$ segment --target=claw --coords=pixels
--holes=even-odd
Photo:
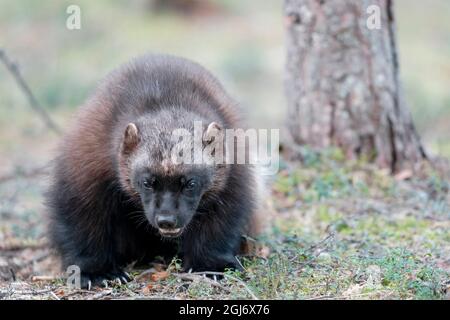
[[[120,280],[125,284],[128,283],[128,279],[127,281],[126,277],[122,276],[121,278],[120,276]]]
[[[193,269],[191,267],[188,271],[188,273],[192,273]]]
[[[213,279],[216,283],[217,281],[217,276],[215,275],[213,275]]]
[[[88,280],[88,286],[87,287],[88,291],[90,291],[92,286],[92,281],[90,280]]]
[[[119,277],[118,278],[117,276],[116,281],[119,285],[122,285],[122,283]]]
[[[125,272],[124,273],[128,279],[128,281],[131,281],[132,279],[131,275],[129,273]]]
[[[102,281],[102,282],[105,288],[107,289],[108,287],[108,282],[105,280]]]

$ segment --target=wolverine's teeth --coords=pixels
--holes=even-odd
[[[175,229],[159,229],[161,233],[170,234],[175,234],[181,231],[181,228],[177,228]]]

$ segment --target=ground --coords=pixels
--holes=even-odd
[[[174,260],[168,267],[156,263],[146,269],[138,270],[132,268],[128,270],[135,278],[128,284],[110,283],[108,287],[91,290],[70,290],[58,270],[58,261],[47,247],[45,237],[44,208],[41,204],[40,190],[45,187],[45,172],[32,177],[5,181],[0,184],[0,191],[4,196],[0,205],[0,299],[232,299],[236,298],[287,299],[450,299],[450,185],[447,173],[427,165],[418,173],[402,172],[394,176],[361,160],[353,162],[345,161],[338,150],[327,150],[320,154],[304,150],[302,164],[283,162],[279,174],[269,182],[272,194],[263,213],[268,219],[267,229],[257,241],[248,238],[249,256],[239,258],[247,271],[240,273],[227,271],[222,280],[215,280],[196,273],[181,273],[179,260]],[[26,207],[15,201],[21,190],[32,190],[27,196]]]
[[[450,264],[450,224],[449,173],[429,168],[412,177],[407,171],[395,177],[362,161],[351,163],[344,161],[340,152],[329,150],[322,157],[305,150],[302,163],[285,164],[270,184],[272,192],[264,214],[269,220],[269,228],[258,241],[256,256],[241,259],[247,270],[245,274],[229,274],[219,283],[209,281],[198,275],[179,274],[179,262],[175,261],[169,268],[155,264],[150,270],[132,270],[137,279],[128,285],[116,285],[104,290],[84,291],[69,291],[62,280],[53,279],[58,275],[58,262],[48,250],[45,238],[45,209],[42,203],[47,177],[43,166],[54,156],[52,151],[61,138],[49,130],[31,109],[25,96],[4,66],[0,64],[0,299],[34,298],[41,299],[189,298],[194,299],[262,298],[291,299],[396,299],[447,299]],[[148,51],[180,55],[198,61],[213,72],[242,106],[251,126],[268,129],[284,127],[285,111],[283,81],[285,54],[282,0],[263,1],[211,0],[219,7],[213,12],[189,16],[163,12],[152,12],[145,4],[151,1],[77,1],[82,10],[82,30],[75,31],[65,28],[67,3],[63,1],[0,1],[0,36],[2,47],[11,59],[18,63],[19,69],[40,103],[64,130],[75,111],[94,89],[97,82],[111,70],[132,57]],[[405,96],[426,148],[431,154],[450,157],[450,40],[450,3],[445,0],[414,1],[397,0],[396,4],[401,80],[405,88]]]

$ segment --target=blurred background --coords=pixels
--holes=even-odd
[[[216,0],[198,1],[174,0],[170,1],[148,0],[118,1],[56,1],[52,0],[34,1],[12,1],[0,0],[0,46],[12,60],[18,63],[21,72],[40,103],[63,129],[75,110],[94,89],[98,81],[114,68],[133,57],[149,51],[167,53],[188,57],[207,67],[224,83],[226,88],[241,104],[250,123],[255,127],[276,128],[282,127],[286,110],[283,88],[283,78],[285,51],[281,0]],[[395,0],[402,79],[407,100],[427,149],[438,155],[450,156],[450,2],[446,0],[415,1],[407,0]],[[47,163],[59,137],[48,129],[31,109],[26,98],[5,66],[0,64],[0,175]],[[73,3],[81,7],[81,30],[66,29],[67,7]],[[22,196],[28,193],[37,201],[41,201],[37,186],[27,184],[20,188]],[[14,195],[9,194],[10,186],[0,186],[3,200]]]
[[[148,51],[167,53],[188,57],[204,65],[220,78],[227,89],[241,104],[251,124],[256,127],[275,128],[282,127],[286,110],[283,91],[284,39],[281,0],[256,1],[220,0],[194,1],[178,0],[166,1],[154,0],[110,1],[12,1],[0,0],[0,45],[12,60],[18,63],[21,72],[42,106],[46,108],[61,126],[65,125],[75,110],[94,89],[98,81],[113,68],[135,56]],[[395,0],[396,8],[402,79],[406,97],[418,128],[428,149],[437,154],[450,156],[450,2],[446,0],[419,1]],[[26,98],[4,66],[0,64],[0,173],[11,170],[11,166],[26,166],[29,162],[40,163],[48,159],[58,137],[49,131],[28,105]],[[66,29],[67,8],[72,3],[81,7],[81,30]]]
[[[114,1],[0,0],[0,47],[17,66],[39,103],[63,130],[72,118],[75,111],[95,89],[98,82],[112,69],[138,55],[148,52],[168,53],[183,56],[201,63],[220,79],[229,93],[240,103],[250,124],[258,128],[282,128],[285,122],[286,108],[283,85],[285,54],[282,0],[128,0]],[[342,232],[338,247],[343,251],[333,251],[343,262],[356,261],[361,264],[319,269],[308,269],[316,274],[321,269],[328,289],[328,277],[346,274],[338,288],[344,288],[357,280],[350,271],[364,269],[366,253],[396,246],[411,247],[414,252],[425,257],[418,267],[433,271],[429,257],[433,257],[440,268],[449,270],[448,247],[448,179],[442,175],[421,180],[426,187],[398,188],[383,172],[334,167],[334,160],[315,165],[314,159],[304,170],[281,172],[273,196],[279,214],[274,228],[277,239],[290,231],[299,233],[301,241],[286,242],[303,244],[326,238],[329,225],[336,222]],[[11,279],[12,265],[17,271],[18,278],[36,274],[45,274],[55,266],[51,259],[44,260],[36,256],[47,257],[46,248],[39,242],[45,234],[43,194],[48,181],[45,174],[38,174],[51,158],[60,136],[49,129],[30,105],[26,96],[4,64],[0,60],[0,289],[3,279]],[[427,150],[435,155],[450,157],[450,0],[395,0],[397,31],[400,59],[400,74],[405,96],[417,127]],[[419,280],[405,271],[403,261],[395,255],[386,255],[388,263],[381,264],[385,273],[416,288]],[[294,278],[285,272],[287,292],[299,278],[298,288],[321,288],[306,281],[323,281],[307,273],[296,273]],[[81,7],[81,30],[66,29],[67,8],[70,4]],[[281,279],[284,268],[275,263],[273,279]],[[349,259],[355,248],[363,248],[362,258]],[[423,286],[426,290],[432,281],[424,277]],[[269,274],[265,267],[260,270],[263,279]],[[266,282],[261,281],[263,289],[270,293]],[[44,267],[34,268],[39,258]],[[336,198],[329,206],[321,202]]]

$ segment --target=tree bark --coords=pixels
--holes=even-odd
[[[285,85],[288,103],[288,127],[293,143],[320,148],[335,146],[342,148],[348,158],[357,158],[363,155],[383,167],[388,167],[394,172],[406,169],[413,169],[415,164],[427,157],[413,123],[411,115],[402,97],[402,90],[399,84],[399,68],[395,35],[395,25],[392,0],[285,0],[284,10],[287,32],[287,65]],[[366,9],[373,4],[380,8],[381,28],[371,30],[367,25],[367,20],[370,16]]]

